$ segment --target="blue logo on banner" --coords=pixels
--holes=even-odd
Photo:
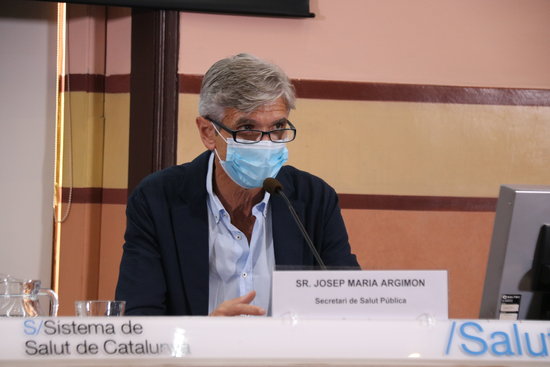
[[[521,332],[517,323],[512,324],[510,329],[488,332],[486,332],[480,324],[474,321],[462,322],[454,321],[451,326],[445,352],[445,355],[449,355],[453,347],[457,348],[463,353],[470,356],[482,356],[488,354],[499,357],[527,356],[530,357],[549,357],[548,346],[550,342],[550,332]]]

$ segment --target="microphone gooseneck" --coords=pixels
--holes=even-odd
[[[274,178],[266,178],[263,183],[263,189],[269,193],[273,195],[280,195],[284,200],[294,220],[301,232],[317,262],[322,270],[327,270],[327,269],[318,252],[306,231],[295,210],[291,204],[288,198],[284,193],[282,184],[278,180]]]

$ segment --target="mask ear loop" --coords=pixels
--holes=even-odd
[[[218,135],[228,144],[227,140],[221,133],[217,128],[214,123],[211,122],[212,126]],[[223,161],[218,153],[216,147],[214,150],[215,154],[221,163],[226,161]],[[222,166],[223,168],[223,165]]]
[[[235,182],[235,181],[231,176],[227,170],[225,166],[226,165],[226,161],[222,160],[219,154],[218,153],[216,148],[215,147],[214,152],[215,154],[219,160],[221,166],[224,171],[228,177],[232,180],[238,185],[240,186],[239,184]],[[228,140],[230,138],[224,138],[224,137],[213,123],[212,124],[213,127],[217,133],[226,143],[229,147],[230,142],[229,144]]]

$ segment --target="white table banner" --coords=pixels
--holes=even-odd
[[[519,367],[550,366],[550,322],[537,321],[463,320],[404,321],[315,319],[252,317],[99,317],[76,318],[60,317],[27,319],[19,318],[0,318],[0,367],[27,366],[31,367],[70,366],[80,367],[101,366],[163,366],[212,367],[233,366],[237,367],[264,366],[312,366],[316,365],[340,367],[375,366],[498,366]]]

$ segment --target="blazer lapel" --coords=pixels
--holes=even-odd
[[[209,270],[208,219],[206,199],[206,188],[205,181],[209,152],[205,152],[194,161],[187,174],[187,181],[183,184],[180,194],[180,203],[172,209],[174,231],[181,272],[181,277],[186,299],[189,306],[191,315],[208,315],[209,285]],[[197,176],[203,179],[196,180]]]
[[[208,222],[205,203],[201,206],[194,202],[189,205],[184,205],[173,209],[174,226],[176,243],[180,264],[182,282],[186,298],[192,315],[206,315],[208,312],[209,271],[208,258],[209,254],[208,239]]]

